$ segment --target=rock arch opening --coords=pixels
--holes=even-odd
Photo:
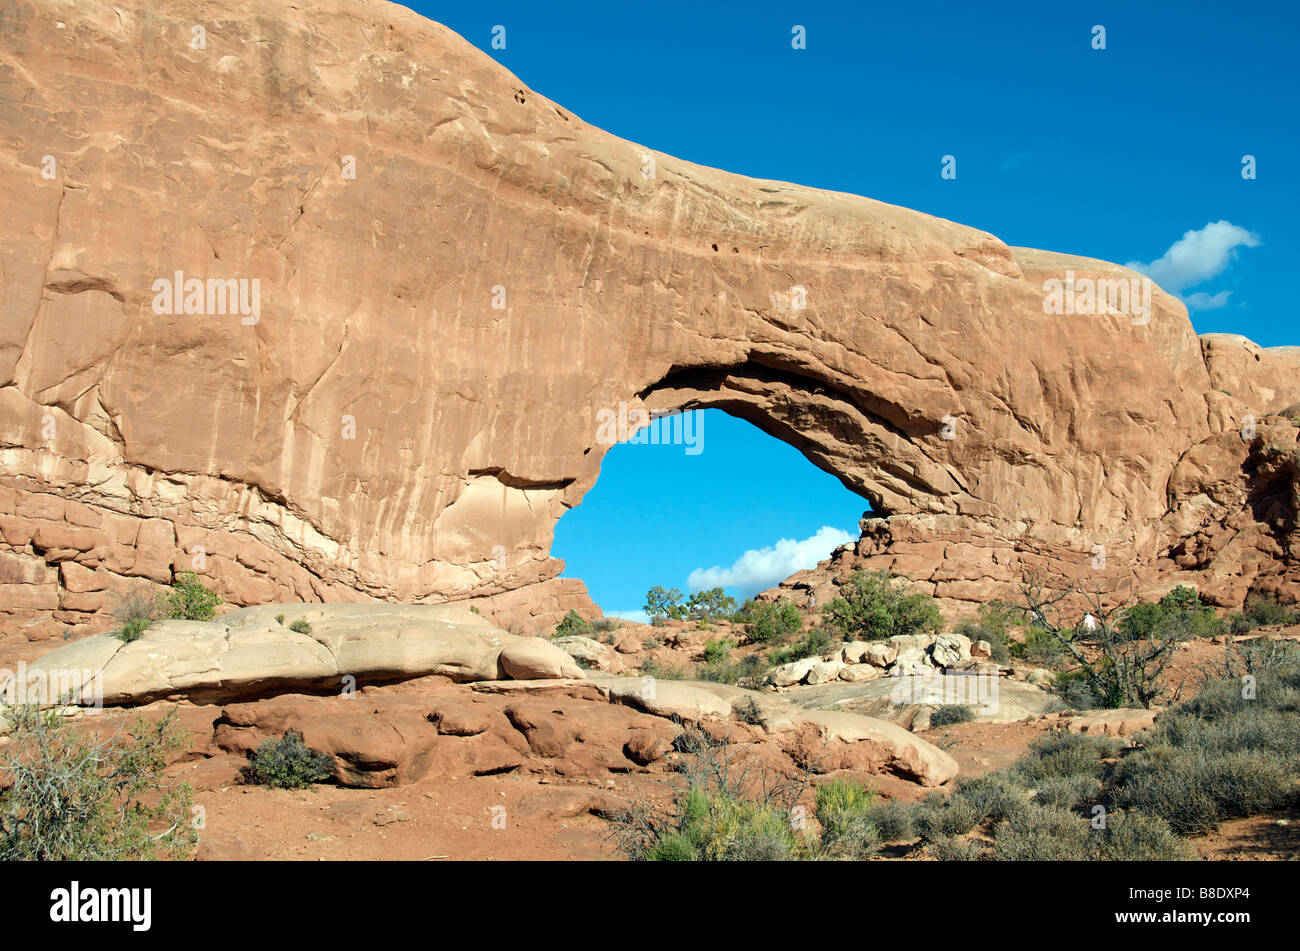
[[[582,580],[594,601],[609,615],[638,619],[648,589],[656,584],[689,592],[722,586],[738,603],[829,557],[838,546],[856,542],[866,502],[821,467],[816,467],[787,440],[722,407],[691,408],[659,434],[614,445],[607,450],[598,480],[580,504],[558,521],[551,553],[565,562],[565,576]],[[652,427],[674,421],[675,416],[659,417]]]

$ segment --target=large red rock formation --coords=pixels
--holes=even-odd
[[[602,410],[720,407],[789,442],[867,499],[877,515],[861,545],[923,575],[948,599],[980,598],[1014,576],[1025,553],[1071,570],[1105,546],[1109,569],[1144,583],[1175,570],[1193,573],[1227,603],[1260,585],[1294,586],[1294,449],[1263,415],[1295,400],[1295,356],[1215,341],[1204,355],[1180,302],[1155,288],[1148,317],[1045,313],[1045,280],[1136,277],[1107,263],[1007,246],[988,233],[879,202],[703,168],[605,133],[540,95],[447,29],[390,3],[330,0],[299,7],[279,3],[8,0],[0,9],[0,191],[5,197],[0,278],[0,611],[33,635],[92,620],[123,576],[163,581],[193,565],[236,604],[288,599],[434,602],[490,595],[506,615],[536,624],[589,601],[549,552],[555,521],[593,486],[607,445],[597,436]],[[1259,439],[1240,437],[1245,414],[1259,418]],[[179,294],[197,278],[204,294]]]

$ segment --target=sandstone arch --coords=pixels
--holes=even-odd
[[[744,178],[654,153],[654,177],[642,175],[649,149],[604,133],[539,95],[451,32],[400,7],[336,0],[299,8],[224,1],[206,52],[183,41],[203,4],[87,3],[64,31],[49,0],[19,0],[0,49],[7,141],[33,144],[0,168],[9,217],[0,238],[6,269],[0,341],[0,605],[12,625],[91,624],[121,577],[163,581],[203,550],[207,575],[235,601],[383,599],[422,602],[481,597],[498,610],[547,616],[583,599],[580,583],[561,583],[549,550],[553,523],[593,485],[600,466],[593,415],[626,399],[664,407],[709,399],[755,415],[891,516],[870,527],[856,555],[927,570],[940,596],[969,601],[1007,579],[1022,555],[1078,567],[1099,544],[1134,584],[1191,571],[1229,604],[1253,585],[1295,585],[1290,525],[1261,525],[1245,504],[1243,467],[1250,452],[1288,456],[1287,430],[1264,427],[1256,450],[1236,435],[1241,419],[1300,401],[1293,353],[1240,362],[1246,343],[1197,341],[1181,303],[1155,289],[1151,318],[1046,316],[1043,283],[1069,269],[1081,277],[1127,279],[1132,273],[1105,262],[1006,246],[991,234],[861,197]],[[260,319],[155,315],[152,282],[177,271],[199,278],[259,280]],[[41,151],[58,155],[59,177],[41,178]],[[171,82],[166,99],[144,92],[165,72]],[[944,416],[958,421],[954,440],[939,433]]]

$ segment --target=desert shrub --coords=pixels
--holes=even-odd
[[[747,655],[734,662],[727,657],[700,665],[696,669],[694,679],[736,685],[749,689],[761,689],[770,667],[769,663],[763,655],[755,653]]]
[[[879,831],[870,819],[870,809],[878,794],[859,783],[850,779],[836,778],[817,787],[815,791],[816,816],[821,829],[821,848],[826,856],[859,859],[866,859],[878,853],[883,843]]]
[[[945,799],[938,793],[926,797],[917,809],[913,818],[914,830],[928,842],[942,838],[965,834],[975,828],[982,818],[976,808],[969,800],[956,796]]]
[[[774,861],[792,858],[802,849],[800,842],[786,815],[766,804],[736,798],[721,789],[710,794],[697,787],[688,791],[681,804],[680,828],[668,833],[648,850],[645,858],[654,861]]]
[[[973,642],[981,640],[987,641],[991,648],[991,659],[998,663],[1007,663],[1011,660],[1010,640],[1010,630],[1020,619],[1020,612],[1014,607],[1004,602],[996,601],[980,605],[976,619],[964,619],[956,628],[957,633],[963,634]]]
[[[963,799],[971,805],[978,817],[977,824],[986,821],[999,822],[1006,819],[1024,807],[1029,798],[1028,792],[1018,781],[1018,775],[1009,771],[997,771],[977,777],[959,777],[954,797]]]
[[[589,635],[594,631],[591,623],[577,613],[575,609],[570,609],[564,617],[557,625],[555,632],[555,637],[576,636],[584,636]]]
[[[1265,595],[1248,598],[1244,612],[1234,613],[1229,620],[1230,632],[1235,635],[1249,632],[1263,626],[1287,625],[1300,623],[1300,613],[1278,603],[1274,597]]]
[[[1060,673],[1055,676],[1054,689],[1067,708],[1075,710],[1090,710],[1102,706],[1101,700],[1097,697],[1092,681],[1084,670],[1076,670]]]
[[[1013,767],[1025,783],[1037,785],[1048,779],[1084,776],[1099,780],[1106,766],[1104,761],[1118,754],[1120,743],[1113,739],[1071,732],[1041,734],[1031,742],[1027,752]]]
[[[283,626],[285,617],[286,616],[282,613],[275,615],[275,619],[277,623]]]
[[[1117,626],[1117,635],[1131,640],[1149,637],[1187,639],[1220,635],[1226,627],[1211,607],[1201,603],[1195,589],[1179,585],[1155,603],[1139,602],[1126,611]]]
[[[1251,694],[1238,679],[1224,679],[1207,684],[1198,696],[1163,714],[1143,736],[1144,744],[1116,764],[1109,786],[1116,807],[1134,809],[1164,819],[1175,832],[1184,835],[1212,831],[1224,820],[1254,815],[1297,804],[1300,794],[1295,777],[1300,770],[1300,730],[1296,730],[1300,703],[1300,668],[1259,674]]]
[[[1093,830],[1093,842],[1098,845],[1098,859],[1118,861],[1180,861],[1196,857],[1189,845],[1178,837],[1163,819],[1138,812],[1124,813],[1115,810],[1106,816],[1105,830]]]
[[[1033,800],[1036,804],[1072,809],[1086,801],[1096,801],[1101,788],[1101,783],[1090,775],[1080,774],[1045,778],[1037,784]]]
[[[1113,795],[1117,806],[1139,810],[1164,819],[1174,831],[1184,835],[1211,831],[1226,819],[1246,817],[1288,806],[1296,800],[1295,781],[1286,764],[1269,754],[1256,750],[1236,750],[1220,756],[1205,750],[1163,748],[1124,758],[1117,773]]]
[[[1040,627],[1031,625],[1026,630],[1024,643],[1017,652],[1018,656],[1035,665],[1048,668],[1056,668],[1064,661],[1065,649],[1057,637]],[[1062,631],[1064,637],[1073,638],[1073,631]]]
[[[304,634],[309,634],[312,629],[311,623],[304,618],[298,618],[289,625],[289,629],[294,632]]]
[[[65,861],[184,858],[198,841],[191,823],[191,793],[188,785],[167,785],[163,772],[170,753],[186,746],[173,712],[152,725],[138,719],[101,739],[53,713],[40,711],[35,705],[16,705],[5,711],[12,729],[0,760],[0,774],[6,787],[0,793],[0,859]]]
[[[746,626],[746,630],[750,640],[761,643],[781,642],[799,631],[802,626],[802,615],[798,608],[792,601],[782,598],[775,602],[747,600],[735,617]]]
[[[681,619],[685,617],[686,609],[682,604],[682,594],[677,588],[665,589],[661,586],[656,585],[647,592],[644,610],[651,619],[652,623],[657,622],[662,623],[664,619]]]
[[[914,837],[913,818],[915,807],[911,804],[896,800],[891,800],[870,807],[867,811],[867,818],[877,830],[882,842],[887,843],[907,840]]]
[[[119,596],[111,612],[113,617],[125,626],[138,621],[150,622],[168,617],[168,605],[163,597],[157,592],[149,587],[141,585],[127,590]]]
[[[608,633],[618,629],[621,623],[616,619],[607,617],[600,617],[591,622],[592,629],[600,633]]]
[[[181,572],[174,580],[170,592],[167,597],[169,616],[176,619],[207,621],[215,617],[216,609],[222,602],[221,597],[203,585],[195,572]]]
[[[1229,638],[1226,647],[1222,675],[1227,678],[1237,678],[1246,674],[1258,675],[1292,667],[1300,666],[1300,646],[1294,640],[1262,636],[1239,642]]]
[[[982,843],[959,836],[943,836],[927,843],[927,851],[937,860],[942,862],[963,861],[976,861],[984,858],[986,850]]]
[[[818,628],[810,630],[800,641],[768,653],[768,660],[771,666],[778,666],[798,660],[827,653],[835,640],[829,631]]]
[[[776,774],[726,736],[707,733],[695,726],[687,726],[674,742],[674,749],[682,755],[675,764],[678,772],[671,801],[664,805],[657,796],[644,796],[633,790],[627,809],[611,814],[611,836],[619,851],[633,860],[760,861],[813,857],[814,840],[807,831],[795,829],[791,811],[807,788],[807,772],[795,779]]]
[[[247,784],[286,789],[298,789],[327,780],[332,775],[332,761],[330,756],[316,751],[305,745],[301,734],[290,729],[282,737],[265,740],[251,755],[249,762],[242,771],[241,778]]]
[[[974,720],[974,713],[970,706],[962,704],[940,705],[930,716],[930,727],[938,727],[970,722]]]
[[[1089,837],[1091,830],[1090,820],[1056,806],[1046,806],[1030,803],[994,828],[993,858],[1006,861],[1080,861],[1090,858]]]
[[[641,670],[643,675],[665,680],[681,680],[692,679],[692,671],[685,666],[666,663],[652,657],[642,665]]]
[[[849,638],[879,640],[898,635],[938,632],[943,624],[942,616],[933,598],[928,595],[906,592],[906,580],[891,577],[887,571],[869,572],[858,570],[851,575],[849,581],[839,588],[839,595],[821,609],[827,624]]]
[[[706,641],[703,652],[705,663],[715,663],[726,659],[730,651],[735,645],[733,641],[728,638],[712,638]]]
[[[125,643],[130,643],[142,637],[146,629],[150,626],[151,622],[144,618],[133,618],[122,625],[116,636]]]

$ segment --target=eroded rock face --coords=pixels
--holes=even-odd
[[[0,15],[0,97],[0,133],[15,161],[0,167],[4,296],[0,319],[0,603],[10,631],[34,621],[95,627],[117,578],[168,581],[174,569],[195,567],[234,604],[289,600],[438,602],[482,597],[492,619],[535,629],[590,601],[549,553],[555,521],[593,486],[603,453],[602,414],[717,406],[794,445],[889,517],[869,524],[854,557],[893,561],[954,604],[992,595],[1029,559],[1074,571],[1101,545],[1121,581],[1192,569],[1208,582],[1226,556],[1225,602],[1259,582],[1294,586],[1293,562],[1248,510],[1250,446],[1233,437],[1244,415],[1279,400],[1278,370],[1206,362],[1181,303],[1154,288],[1148,314],[1045,314],[1045,280],[1128,280],[1136,275],[1104,262],[1007,246],[990,234],[876,201],[708,170],[604,133],[539,95],[447,29],[396,5],[334,0],[313,4],[88,2],[72,8],[46,0],[13,0]],[[1188,569],[1174,550],[1217,525],[1230,535]],[[206,46],[193,48],[193,25],[206,23]],[[214,282],[186,301],[187,281]],[[1248,557],[1228,551],[1244,534]]]

